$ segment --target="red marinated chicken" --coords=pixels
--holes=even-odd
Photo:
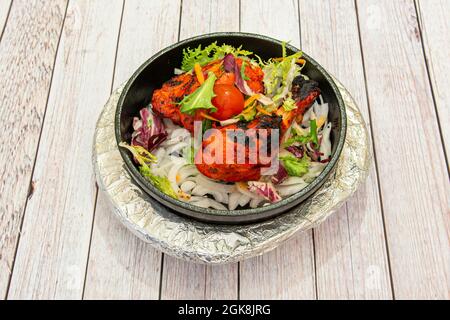
[[[180,125],[192,132],[194,128],[193,124],[195,120],[203,120],[198,110],[194,116],[181,113],[180,108],[178,104],[185,96],[190,94],[196,90],[200,85],[194,73],[187,72],[180,75],[175,76],[163,84],[162,88],[154,90],[151,103],[154,111],[163,117],[171,119],[175,124]],[[213,72],[218,78],[215,84],[234,82],[234,76],[230,73],[225,73],[222,66],[222,60],[216,60],[202,67],[202,73],[206,79],[208,72]],[[250,79],[246,81],[251,89],[258,93],[263,91],[263,73],[260,67],[246,63],[244,73]],[[240,68],[242,64],[242,59],[235,59]]]
[[[266,141],[270,141],[271,129],[280,129],[281,117],[276,115],[270,116],[265,115],[248,122],[239,121],[238,123],[216,128],[219,131],[215,131],[219,136],[213,134],[204,138],[202,146],[202,152],[198,152],[196,156],[196,166],[201,173],[210,178],[230,182],[259,180],[261,168],[270,166],[270,155],[266,155],[263,160],[261,150],[266,150]],[[257,129],[267,129],[267,139],[260,139]],[[227,146],[233,150],[227,155]],[[222,151],[221,155],[214,154],[218,150]],[[256,129],[255,131],[247,131],[250,129]],[[222,142],[222,146],[218,145]]]
[[[270,141],[270,133],[272,129],[280,129],[279,135],[280,139],[291,124],[294,118],[303,116],[307,109],[315,100],[320,94],[317,81],[307,80],[300,76],[294,80],[292,89],[293,97],[297,104],[297,108],[289,112],[284,112],[281,106],[276,115],[269,116],[265,115],[257,118],[250,122],[245,122],[241,121],[235,124],[230,125],[217,128],[222,136],[221,140],[213,135],[204,139],[202,144],[203,152],[196,155],[196,166],[201,173],[210,178],[227,182],[252,181],[260,180],[261,174],[261,169],[265,167],[270,167],[270,153],[263,160],[260,154],[265,154],[270,147],[265,145],[258,135],[247,135],[244,143],[235,141],[227,132],[227,130],[243,129],[245,133],[249,129],[268,129],[268,139],[264,141]],[[234,151],[234,161],[226,161],[226,144],[231,143]],[[223,155],[217,157],[213,150],[221,150]],[[257,162],[254,164],[250,164],[251,157],[257,157]],[[238,161],[237,155],[242,154],[245,161]],[[216,143],[223,143],[223,148],[218,147]],[[215,159],[222,159],[222,163],[216,163]],[[270,151],[277,152],[275,149]]]
[[[152,98],[152,107],[155,112],[165,118],[171,119],[175,124],[180,125],[193,132],[193,124],[195,120],[201,120],[198,112],[193,116],[181,113],[178,103],[187,95],[195,91],[200,85],[195,75],[187,72],[180,75],[175,76],[163,84],[162,88],[154,91]],[[222,75],[223,71],[221,67],[222,62],[219,59],[206,65],[202,69],[203,73],[205,76],[210,72],[214,72],[218,78]]]

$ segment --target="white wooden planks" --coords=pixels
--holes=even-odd
[[[6,24],[9,11],[12,1],[13,0],[4,0],[0,2],[0,36],[1,36],[4,29],[5,24]]]
[[[161,258],[161,253],[136,237],[119,222],[113,215],[104,194],[100,192],[98,196],[88,265],[85,286],[84,299],[157,299],[159,295],[159,290]]]
[[[358,1],[358,11],[374,139],[391,265],[395,297],[400,299],[415,298],[448,298],[450,289],[450,247],[449,243],[450,223],[449,207],[450,191],[447,172],[430,88],[413,1]]]
[[[251,259],[242,262],[240,270],[240,298],[245,299],[311,299],[315,299],[314,258],[312,232],[308,231],[304,234],[299,234],[279,248],[261,257]],[[299,32],[299,26],[298,5],[297,1],[246,1],[241,1],[241,31],[258,33],[268,35],[283,40],[290,41],[295,46],[299,47],[300,43]]]
[[[105,204],[105,195],[100,193],[96,210],[84,298],[89,299],[105,298],[110,299],[158,299],[160,286],[161,260],[162,254],[136,237],[119,223]],[[129,1],[125,3],[120,34],[114,80],[114,89],[128,79],[138,66],[159,50],[178,40],[178,24],[180,5],[179,1],[147,1],[143,0]]]
[[[121,2],[105,1],[70,1],[58,51],[53,79],[42,136],[33,177],[36,182],[36,189],[32,198],[28,201],[20,241],[8,298],[13,299],[29,298],[42,299],[81,299],[85,276],[96,191],[91,164],[92,138],[96,119],[103,104],[109,96],[122,6]]]
[[[6,295],[18,239],[40,133],[46,106],[48,91],[50,85],[54,62],[54,58],[63,22],[66,5],[66,1],[55,1],[51,2],[39,1],[15,1],[11,9],[8,22],[5,28],[0,45],[0,126],[2,130],[0,137],[0,292],[1,299]],[[2,19],[6,18],[7,2],[2,1],[1,10]]]
[[[45,122],[33,177],[32,173],[50,85],[57,46],[66,8],[66,1],[51,2],[15,0],[6,24],[10,1],[0,1],[0,32],[4,28],[0,49],[0,120],[4,133],[0,137],[0,297],[6,296],[12,265],[14,269],[8,298],[81,298],[83,291],[87,299],[103,298],[224,299],[244,298],[392,298],[382,219],[384,211],[395,298],[448,298],[450,275],[448,174],[438,128],[438,120],[448,155],[448,49],[448,3],[443,0],[416,0],[421,25],[418,29],[414,1],[357,1],[359,12],[355,15],[354,1],[258,1],[182,1],[181,26],[178,30],[181,2],[127,0],[124,8],[114,76],[114,62],[123,2],[71,1],[57,58]],[[102,193],[97,199],[90,166],[90,147],[94,122],[111,89],[121,84],[150,55],[180,38],[215,31],[238,30],[241,23],[243,30],[289,40],[298,47],[300,30],[303,48],[345,83],[356,99],[367,121],[372,120],[378,169],[374,166],[367,183],[343,209],[314,231],[299,235],[271,253],[240,263],[240,276],[237,264],[215,267],[186,263],[161,254],[136,238],[117,222],[107,208]],[[368,112],[356,17],[360,25],[371,118]],[[30,180],[35,181],[35,192],[27,206],[26,197]],[[25,215],[15,266],[14,259],[24,209]],[[434,109],[427,71],[431,82],[438,118]],[[91,227],[93,228],[89,260],[88,256]],[[377,178],[380,182],[382,205],[379,198]],[[91,223],[94,207],[96,211],[93,227]],[[17,137],[15,145],[10,143],[12,136]],[[426,69],[421,40],[427,60]]]
[[[261,256],[242,261],[240,264],[240,298],[243,299],[313,299],[316,297],[315,286],[315,272],[314,263],[313,240],[310,232],[305,232],[297,235],[281,246],[270,252]]]
[[[428,64],[428,69],[439,118],[440,126],[443,136],[444,144],[448,158],[450,150],[450,92],[448,89],[450,86],[450,62],[450,2],[445,0],[427,0],[425,1],[417,1],[417,8],[419,16],[419,21],[422,31],[425,54]]]
[[[391,291],[383,225],[375,166],[372,166],[371,174],[365,186],[341,209],[314,231],[317,283],[318,299],[384,299],[391,298]],[[302,42],[302,50],[311,55],[346,86],[356,100],[364,115],[366,122],[370,124],[367,103],[361,53],[359,43],[358,27],[355,9],[353,0],[335,1],[309,1],[299,0]]]
[[[222,266],[213,266],[197,265],[173,258],[165,254],[164,259],[161,289],[161,299],[175,299],[179,298],[188,299],[236,299],[238,294],[238,288],[237,284],[238,274],[238,263],[234,264]],[[183,1],[180,28],[180,39],[182,39],[201,34],[218,31],[239,31],[239,3],[237,0],[227,1],[216,1],[196,0],[194,1]]]

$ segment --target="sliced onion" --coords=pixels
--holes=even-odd
[[[235,210],[239,204],[239,198],[241,197],[241,193],[237,192],[232,192],[234,193],[229,194],[229,201],[228,206],[229,210]]]
[[[196,185],[195,182],[189,181],[185,181],[181,183],[180,189],[184,192],[188,193],[194,188],[195,188]]]

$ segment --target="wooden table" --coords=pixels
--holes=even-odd
[[[0,297],[10,299],[92,299],[96,298],[147,299],[260,299],[369,299],[450,298],[450,198],[448,157],[450,144],[450,0],[355,0],[325,1],[175,0],[169,1],[123,0],[58,0],[52,1],[0,0],[0,129]],[[91,148],[96,119],[112,89],[123,83],[143,61],[162,48],[181,39],[209,32],[238,30],[259,33],[287,40],[313,56],[346,85],[357,101],[369,125],[373,140],[375,164],[366,183],[346,205],[318,228],[298,235],[277,249],[265,255],[234,264],[214,267],[187,263],[162,254],[133,236],[108,211],[104,196],[97,191],[91,164]]]

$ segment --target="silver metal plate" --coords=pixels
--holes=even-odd
[[[179,216],[143,192],[131,179],[125,168],[116,143],[114,132],[114,114],[123,86],[113,92],[100,115],[96,127],[93,148],[93,166],[100,191],[106,193],[111,209],[124,225],[140,238],[167,254],[192,262],[218,264],[235,262],[268,252],[300,231],[304,231],[317,226],[338,209],[357,189],[367,177],[371,162],[371,146],[367,129],[361,114],[354,100],[340,82],[335,80],[345,102],[347,115],[347,132],[345,145],[335,171],[315,194],[297,207],[271,220],[247,225],[217,225],[204,223]]]

